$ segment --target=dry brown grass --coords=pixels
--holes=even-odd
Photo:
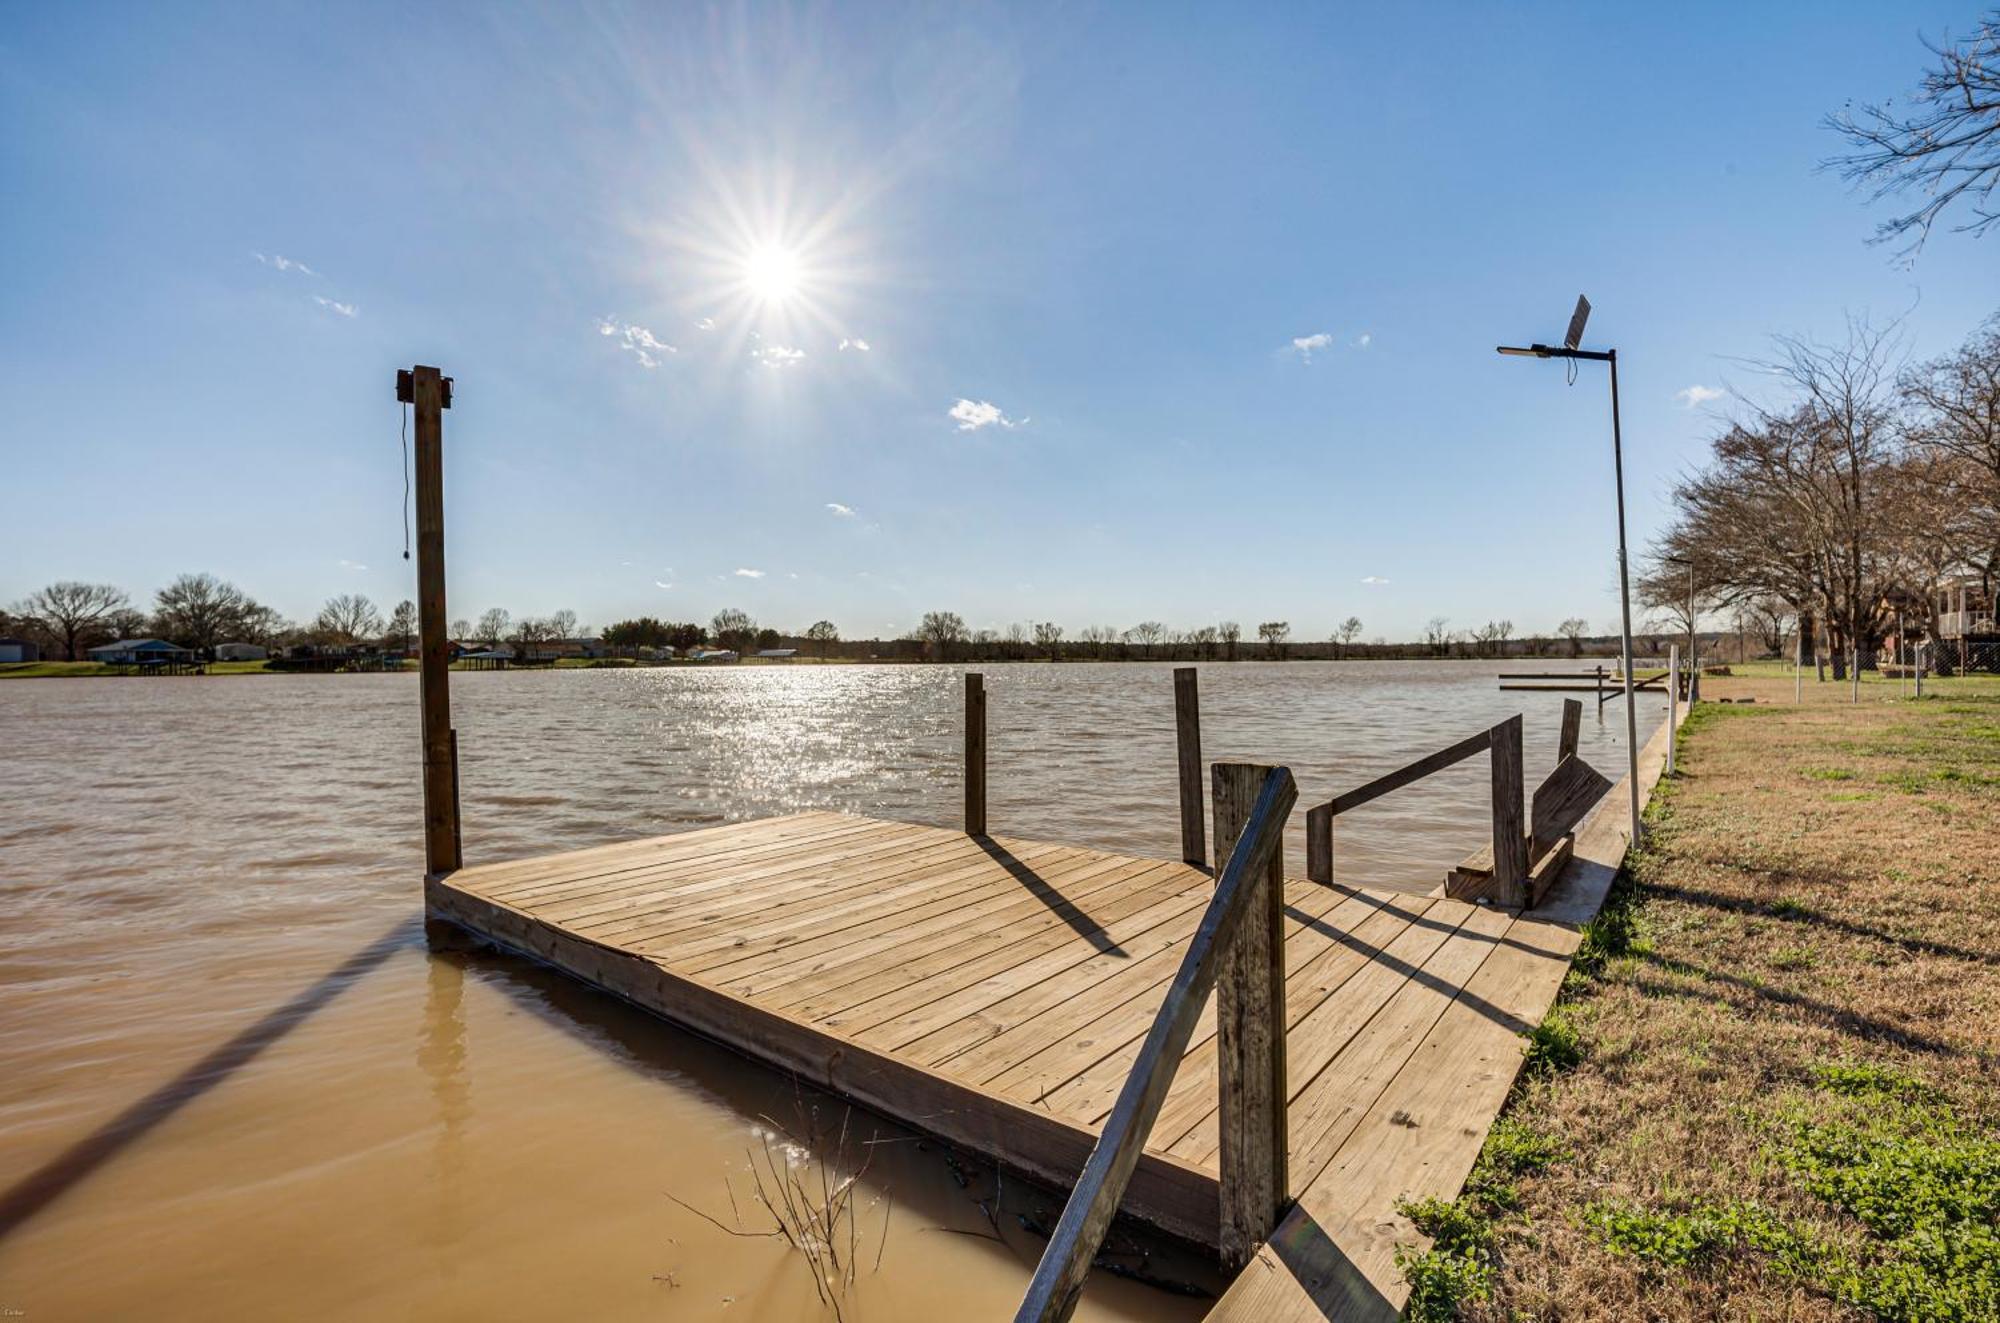
[[[1703,705],[1683,736],[1679,773],[1655,801],[1652,845],[1633,864],[1627,937],[1593,970],[1574,974],[1554,1020],[1573,1029],[1581,1057],[1566,1068],[1530,1070],[1496,1135],[1553,1140],[1558,1157],[1539,1170],[1488,1166],[1492,1295],[1459,1303],[1462,1316],[1483,1319],[1824,1319],[1866,1316],[1838,1294],[1907,1317],[1975,1317],[1928,1304],[1886,1306],[1840,1273],[1885,1262],[1883,1242],[1849,1212],[1810,1192],[1786,1146],[1802,1125],[1870,1125],[1887,1116],[1973,1145],[1976,1162],[1992,1163],[2000,1090],[2000,704],[1987,696],[1853,706],[1773,707]],[[1652,1252],[1607,1221],[1628,1211],[1685,1225],[1719,1211],[1750,1216],[1760,1230],[1715,1235],[1689,1253]],[[1827,1070],[1848,1066],[1875,1081],[1855,1096],[1829,1085]],[[1712,681],[1704,697],[1736,696],[1728,682]]]

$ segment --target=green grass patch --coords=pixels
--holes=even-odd
[[[1785,971],[1798,971],[1812,969],[1818,965],[1819,959],[1817,952],[1809,946],[1783,948],[1773,953],[1770,962],[1773,968]]]
[[[1803,773],[1808,779],[1824,781],[1846,781],[1855,779],[1859,774],[1852,769],[1833,767],[1825,768],[1806,768]]]
[[[1420,1254],[1411,1247],[1398,1247],[1395,1261],[1412,1289],[1403,1317],[1422,1323],[1439,1323],[1456,1318],[1462,1304],[1490,1297],[1495,1237],[1500,1221],[1521,1206],[1515,1178],[1544,1170],[1568,1154],[1562,1143],[1504,1115],[1491,1130],[1461,1198],[1449,1201],[1432,1199],[1400,1202],[1397,1207],[1433,1244]]]

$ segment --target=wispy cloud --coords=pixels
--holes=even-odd
[[[369,567],[365,564],[343,558],[336,561],[341,568],[353,571],[366,571]]]
[[[337,301],[323,296],[314,295],[314,300],[318,305],[342,317],[351,319],[357,317],[358,311],[354,304]]]
[[[1376,575],[1370,575],[1362,578],[1360,582],[1364,585],[1374,586],[1387,585],[1390,581],[1387,577]]]
[[[1721,398],[1727,393],[1723,390],[1696,384],[1675,392],[1674,398],[1683,402],[1683,408],[1692,409],[1710,401]]]
[[[827,502],[825,508],[837,517],[846,518],[853,518],[856,513],[853,508],[842,503],[836,502]]]
[[[866,340],[858,338],[842,338],[838,347],[840,351],[852,350],[864,353],[871,352],[871,346]]]
[[[735,577],[751,579],[760,579],[766,576],[766,571],[760,569],[738,568],[733,573]]]
[[[672,583],[657,579],[654,581],[656,588],[664,590],[672,590],[674,586]]]
[[[659,366],[660,356],[679,353],[677,347],[658,339],[648,328],[634,324],[620,323],[611,319],[600,319],[596,325],[600,336],[615,338],[620,348],[633,354],[642,367],[653,369]]]
[[[806,357],[805,351],[793,347],[772,343],[757,345],[750,350],[750,356],[768,367],[779,369],[794,366]]]
[[[1030,420],[1025,417],[1017,420],[1010,418],[997,406],[989,402],[960,398],[948,409],[948,417],[956,423],[958,431],[975,431],[996,425],[1004,429],[1012,429],[1026,425]]]
[[[1369,348],[1372,344],[1372,333],[1366,332],[1362,332],[1357,338],[1354,343],[1356,348],[1363,349]]]
[[[1318,332],[1306,336],[1294,337],[1290,342],[1290,351],[1296,353],[1302,362],[1311,362],[1314,353],[1328,349],[1333,343],[1333,336],[1327,332]]]
[[[696,329],[704,331],[708,331],[714,329],[716,324],[713,318],[705,316],[698,320],[695,324]]]
[[[304,263],[278,255],[267,255],[257,251],[253,256],[259,262],[282,272],[295,272],[315,277],[318,273]]]

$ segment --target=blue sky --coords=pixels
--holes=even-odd
[[[1917,37],[1972,22],[1972,4],[1629,6],[620,6],[12,5],[0,30],[0,509],[0,602],[59,577],[113,580],[142,600],[177,571],[211,570],[298,618],[336,592],[409,597],[394,369],[432,362],[458,382],[446,429],[451,610],[705,619],[727,605],[788,630],[827,616],[849,636],[906,630],[925,609],[957,609],[975,626],[1289,621],[1309,639],[1356,613],[1370,638],[1509,617],[1521,632],[1616,618],[1606,391],[1600,370],[1496,357],[1495,343],[1557,338],[1579,290],[1596,305],[1588,340],[1620,349],[1634,543],[1661,523],[1672,478],[1699,457],[1726,399],[1690,407],[1684,391],[1744,386],[1771,331],[1837,335],[1848,312],[1905,318],[1912,353],[1945,351],[1997,306],[2000,242],[1939,233],[1912,269],[1865,242],[1881,214],[1814,165],[1837,146],[1817,122],[1845,102],[1907,92],[1926,59]]]

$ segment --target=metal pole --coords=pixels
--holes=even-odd
[[[1619,544],[1618,555],[1621,595],[1621,643],[1626,713],[1630,815],[1630,843],[1635,847],[1641,843],[1642,835],[1636,731],[1636,707],[1633,689],[1633,661],[1625,510],[1622,473],[1622,435],[1620,417],[1616,350],[1609,350],[1606,358],[1609,364],[1614,437],[1614,466]]]
[[[1803,669],[1803,616],[1801,615],[1795,623],[1795,705],[1802,703]]]
[[[1675,737],[1680,697],[1680,650],[1676,645],[1670,647],[1668,688],[1669,698],[1668,728],[1669,732],[1666,759],[1666,771],[1669,776],[1673,775],[1675,768]]]
[[[1688,700],[1690,707],[1697,697],[1696,689],[1699,670],[1697,663],[1695,611],[1696,585],[1694,561],[1690,557],[1688,565],[1688,645],[1685,654],[1688,666]]]

